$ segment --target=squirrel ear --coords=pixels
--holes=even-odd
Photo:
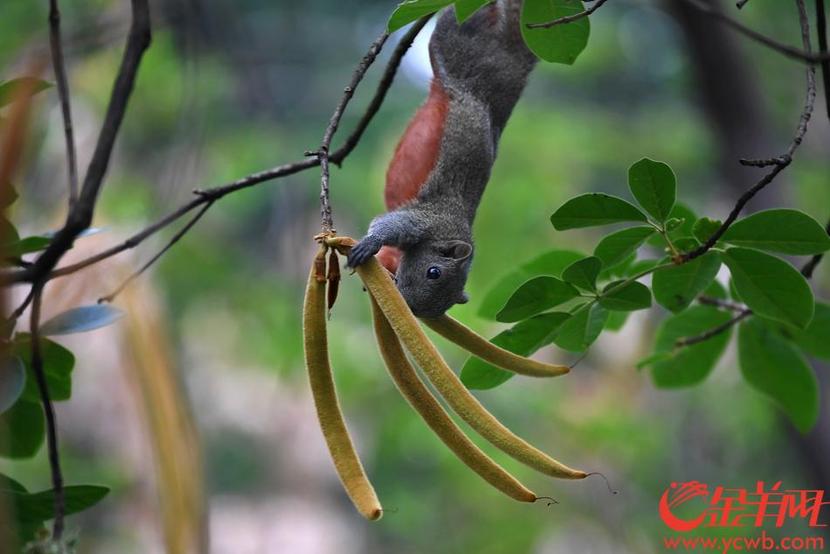
[[[442,255],[458,260],[463,260],[471,255],[473,249],[471,244],[460,240],[454,240],[446,242],[442,247],[441,250]]]

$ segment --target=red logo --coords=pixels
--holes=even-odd
[[[685,532],[690,531],[698,527],[703,522],[706,515],[705,512],[701,512],[698,516],[693,519],[689,520],[682,519],[677,517],[672,513],[671,509],[685,503],[694,498],[701,496],[708,496],[708,489],[707,485],[696,481],[692,481],[681,484],[672,483],[670,487],[664,491],[659,503],[659,513],[664,523],[673,530],[679,532]]]
[[[830,499],[825,500],[825,491],[805,489],[782,489],[780,480],[767,489],[763,481],[757,482],[754,489],[715,486],[710,493],[709,485],[695,481],[680,483],[673,483],[665,490],[660,499],[658,509],[662,521],[675,532],[688,532],[700,527],[759,527],[770,525],[781,528],[788,520],[799,520],[811,527],[824,527],[828,525],[826,514],[822,521],[822,509],[830,504]],[[696,498],[705,498],[706,502],[700,503],[700,510],[689,515],[690,506],[686,508],[682,517],[676,514],[678,507]],[[824,511],[830,513],[830,507]]]

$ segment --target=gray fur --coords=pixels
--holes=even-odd
[[[464,290],[473,256],[472,224],[494,162],[499,137],[537,59],[523,44],[518,21],[520,0],[501,0],[480,10],[463,24],[458,25],[452,8],[446,9],[439,18],[430,41],[430,53],[435,79],[439,80],[449,97],[449,108],[436,164],[416,198],[402,207],[373,219],[366,236],[351,250],[347,264],[352,267],[362,264],[386,245],[397,246],[404,253],[396,276],[398,288],[415,315],[422,317],[438,317],[453,305],[468,301]],[[429,267],[438,267],[442,275],[437,279],[427,279]],[[498,10],[498,20],[494,26],[492,10]]]

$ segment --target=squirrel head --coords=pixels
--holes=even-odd
[[[426,241],[404,252],[396,276],[398,289],[414,314],[419,317],[432,318],[442,316],[452,305],[467,303],[468,297],[464,290],[472,260],[473,248],[472,244],[459,240]]]

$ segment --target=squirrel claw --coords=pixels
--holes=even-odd
[[[365,237],[352,248],[347,257],[347,267],[354,268],[364,263],[377,253],[382,245],[376,240],[370,237]]]

